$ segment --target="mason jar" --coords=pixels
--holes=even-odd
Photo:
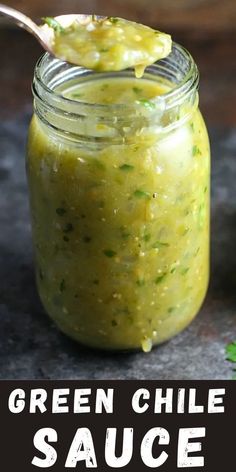
[[[35,112],[30,127],[28,144],[27,165],[38,292],[46,311],[62,331],[82,344],[98,348],[116,350],[142,349],[147,352],[154,345],[164,342],[184,329],[193,319],[201,306],[207,289],[209,272],[209,198],[210,154],[208,137],[204,121],[198,107],[198,70],[190,54],[181,45],[173,44],[172,53],[166,58],[147,68],[144,77],[138,80],[140,85],[145,81],[161,84],[167,91],[156,97],[150,105],[136,101],[120,104],[107,102],[102,104],[68,98],[66,91],[80,84],[93,88],[101,79],[111,84],[113,80],[128,81],[136,80],[132,69],[114,73],[98,73],[60,61],[47,54],[42,57],[36,66],[33,87]]]

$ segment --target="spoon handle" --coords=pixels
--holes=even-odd
[[[18,26],[25,29],[26,30],[30,33],[34,35],[45,49],[49,50],[49,48],[45,39],[46,39],[44,35],[42,30],[40,29],[36,23],[35,23],[28,17],[22,13],[6,5],[0,3],[0,16],[2,16],[6,17],[10,19]]]
[[[0,14],[1,16],[5,16],[9,18],[15,23],[19,26],[26,29],[30,32],[32,33],[37,28],[38,28],[36,24],[28,17],[22,13],[10,7],[3,4],[0,4]]]

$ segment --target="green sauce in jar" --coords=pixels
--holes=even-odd
[[[161,76],[157,65],[138,81],[131,72],[116,74],[83,73],[78,67],[76,76],[58,62],[46,56],[38,66],[34,86],[36,112],[30,127],[27,164],[31,203],[32,221],[39,293],[46,310],[63,332],[84,344],[103,349],[141,349],[145,351],[175,335],[188,325],[198,311],[207,289],[209,264],[209,142],[203,119],[197,107],[196,77],[183,94],[183,86]],[[181,54],[191,63],[191,57],[177,45],[173,54]],[[55,78],[63,78],[60,84]],[[50,64],[52,73],[48,73]]]

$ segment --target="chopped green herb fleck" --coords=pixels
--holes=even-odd
[[[57,207],[56,212],[59,216],[64,216],[64,215],[66,212],[67,211],[63,208],[58,208]]]
[[[118,323],[117,321],[113,319],[111,323],[113,327],[115,327],[119,324]]]
[[[83,95],[83,93],[77,93],[77,92],[70,95],[74,98],[81,98]]]
[[[163,281],[167,274],[165,273],[159,276],[155,279],[155,284],[157,285]]]
[[[136,282],[136,284],[140,287],[144,286],[145,284],[145,280],[143,279],[138,279]]]
[[[141,199],[143,198],[146,199],[150,199],[150,192],[145,191],[138,189],[134,192],[134,196]]]
[[[124,165],[119,166],[119,169],[123,171],[127,171],[128,172],[134,169],[134,166],[132,165],[126,164],[122,164]]]
[[[192,123],[190,123],[190,127],[193,132],[194,132],[194,124]]]
[[[119,229],[121,232],[121,238],[125,240],[129,238],[130,237],[130,233],[129,233],[127,228],[126,225],[124,225],[119,228]]]
[[[72,224],[71,223],[67,223],[64,228],[63,231],[64,233],[68,233],[74,230],[74,228]]]
[[[69,238],[67,236],[63,236],[63,239],[65,242],[69,242]]]
[[[168,313],[172,313],[175,309],[175,307],[169,307],[168,309]]]
[[[62,27],[62,26],[55,18],[51,17],[43,17],[42,19],[44,22],[46,24],[51,28],[57,33],[63,33],[65,32],[65,28]]]
[[[120,315],[131,315],[129,308],[125,306],[126,307],[120,308],[119,307],[116,311],[117,314]]]
[[[109,86],[109,84],[103,84],[100,89],[101,91],[105,91]]]
[[[112,250],[108,249],[103,251],[104,255],[105,255],[110,258],[114,257],[116,254],[116,252]]]
[[[184,268],[181,270],[181,275],[186,275],[190,268],[188,267]]]
[[[91,241],[91,237],[87,236],[85,236],[84,235],[83,240],[85,243],[89,243]]]
[[[196,145],[194,145],[192,151],[193,156],[201,155],[202,154],[198,146]]]
[[[126,232],[123,232],[121,236],[123,237],[121,238],[125,240],[128,239],[130,237],[130,233]]]
[[[42,281],[44,278],[43,273],[40,267],[38,270],[40,280]]]
[[[236,341],[233,342],[227,345],[225,351],[226,349],[226,355],[227,355],[226,359],[231,362],[234,363],[236,363]]]
[[[109,48],[101,48],[100,51],[101,53],[105,53],[109,51]]]
[[[108,17],[108,19],[112,24],[116,24],[119,20],[119,18],[113,17]]]
[[[169,247],[170,245],[169,243],[160,241],[156,241],[152,246],[154,248],[159,249],[163,247]]]
[[[60,292],[66,291],[65,290],[65,281],[66,280],[62,279],[60,285]]]
[[[176,267],[173,267],[170,271],[171,274],[175,273],[176,269]]]
[[[204,203],[200,204],[198,212],[198,216],[199,228],[201,229],[204,225],[206,217],[206,208]]]
[[[95,160],[91,161],[98,169],[103,170],[105,169],[105,165],[99,160],[97,159],[93,159]]]
[[[136,103],[141,105],[145,107],[146,108],[151,109],[155,109],[156,107],[155,103],[152,102],[152,101],[145,99],[139,99],[141,100],[136,100]]]
[[[142,92],[144,90],[142,88],[134,86],[132,89],[133,89],[134,93],[138,94]]]
[[[145,234],[143,238],[144,241],[146,242],[150,241],[151,237],[151,234],[149,233],[147,234]]]
[[[96,279],[94,280],[93,281],[94,286],[95,285],[99,285],[99,281],[100,280]]]

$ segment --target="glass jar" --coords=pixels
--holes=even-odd
[[[64,97],[62,93],[71,83],[90,83],[103,77],[110,81],[118,77],[133,80],[133,71],[100,74],[64,63],[46,54],[39,61],[36,67],[33,85],[35,113],[30,126],[27,161],[38,291],[46,311],[63,332],[83,344],[102,349],[122,350],[142,348],[146,352],[154,345],[164,342],[185,328],[196,315],[203,301],[207,289],[209,272],[209,193],[210,155],[207,131],[198,106],[198,70],[190,54],[180,45],[174,44],[170,56],[146,69],[145,79],[171,85],[171,90],[155,99],[155,106],[147,107],[135,104],[117,105],[100,105],[75,101]]]

